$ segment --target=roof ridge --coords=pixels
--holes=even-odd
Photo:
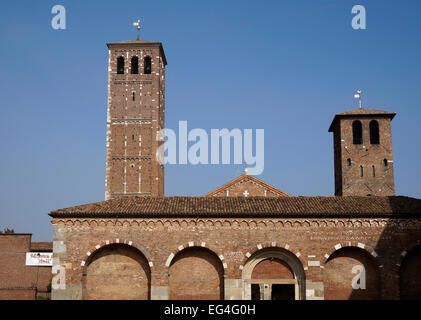
[[[262,186],[277,194],[282,196],[289,197],[290,195],[275,187],[251,175],[249,175],[244,173],[238,177],[224,184],[209,192],[204,195],[204,197],[210,197],[222,191],[222,190],[226,189],[239,182],[246,179],[249,179]]]

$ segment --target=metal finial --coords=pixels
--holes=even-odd
[[[133,23],[133,26],[136,26],[138,31],[137,34],[137,40],[140,40],[140,36],[139,34],[141,29],[140,24],[141,21],[139,19],[138,21]]]
[[[359,99],[359,108],[362,108],[362,102],[361,98],[362,92],[361,90],[358,90],[356,94],[355,93],[354,98]]]

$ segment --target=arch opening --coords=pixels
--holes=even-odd
[[[353,139],[353,144],[361,144],[363,143],[362,132],[362,126],[361,121],[357,120],[356,120],[352,123]]]
[[[421,246],[418,245],[408,253],[406,255],[402,263],[399,271],[400,279],[400,295],[402,300],[421,300],[421,278],[420,274],[421,266]]]
[[[203,247],[190,247],[184,249],[176,254],[172,260],[169,269],[169,298],[172,300],[220,300],[224,299],[224,269],[222,263],[217,255],[212,251]]]
[[[380,295],[380,287],[378,267],[378,262],[366,250],[355,247],[343,247],[332,254],[325,263],[325,267],[323,272],[324,294],[325,300],[366,300],[379,299]]]
[[[372,120],[369,125],[370,135],[370,143],[373,144],[378,144],[380,143],[379,132],[379,125],[377,121],[376,120]]]
[[[138,74],[138,57],[135,56],[131,58],[131,74]]]
[[[266,248],[258,251],[249,258],[244,266],[242,275],[243,285],[243,299],[248,300],[305,300],[305,273],[301,262],[294,254],[285,249],[279,248]]]
[[[121,56],[117,58],[117,74],[124,74],[124,66],[125,62],[124,61],[124,57]]]
[[[148,56],[144,58],[144,74],[151,74],[152,70],[152,64],[151,57]]]
[[[149,265],[145,256],[137,249],[129,245],[123,244],[110,244],[99,249],[92,254],[87,261],[83,276],[83,288],[84,298],[88,300],[145,300],[150,299],[151,274]]]

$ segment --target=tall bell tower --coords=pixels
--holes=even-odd
[[[165,67],[167,63],[162,43],[139,40],[111,43],[107,43],[109,51],[108,72],[107,132],[106,145],[106,166],[105,199],[127,196],[164,196],[164,166],[159,164],[156,158],[157,149],[162,142],[157,141],[157,132],[165,127]]]
[[[370,195],[377,196],[391,196],[395,195],[392,142],[391,121],[397,113],[387,111],[368,109],[362,107],[342,113],[336,114],[328,131],[333,132],[334,148],[335,186],[335,195],[340,196],[349,196],[347,195],[364,196]]]

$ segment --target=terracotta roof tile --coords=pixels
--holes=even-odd
[[[364,108],[357,108],[352,110],[351,110],[336,114],[337,116],[356,115],[389,115],[393,116],[397,114],[394,112],[387,111],[383,110],[370,109]]]
[[[359,197],[355,196],[339,197],[279,197],[275,198],[257,197],[246,198],[242,197],[133,197],[116,198],[104,201],[57,210],[50,212],[51,217],[78,216],[101,216],[106,217],[127,216],[131,217],[158,216],[260,216],[311,216],[318,215],[322,216],[331,215],[335,216],[384,215],[400,214],[421,215],[421,200],[413,198],[399,196],[395,197]]]

